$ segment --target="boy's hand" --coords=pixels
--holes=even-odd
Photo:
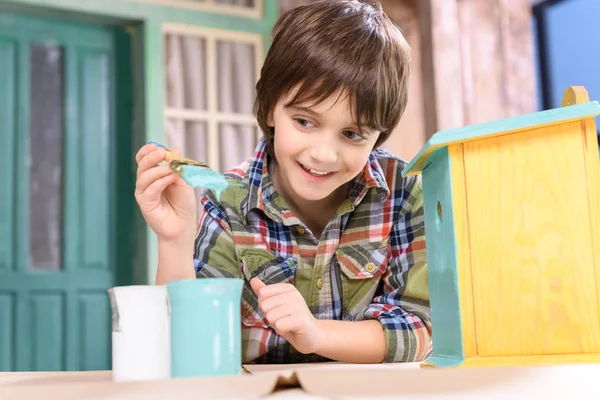
[[[310,311],[303,297],[292,284],[280,283],[267,286],[257,278],[253,278],[250,282],[252,288],[258,297],[258,304],[268,322],[275,330],[281,336],[293,345],[299,352],[306,354],[318,352],[325,340],[325,334],[318,325],[316,320]]]
[[[164,149],[152,144],[147,144],[140,149],[136,155],[136,161],[138,165],[135,192],[135,198],[146,221],[157,235],[159,239],[168,242],[189,242],[195,236],[196,214],[196,201],[194,189],[188,185],[167,165],[157,165],[160,161],[165,161],[166,154]],[[174,152],[179,155],[177,147]]]

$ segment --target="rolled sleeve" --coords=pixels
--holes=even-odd
[[[402,204],[399,218],[395,224],[390,235],[390,253],[389,266],[383,277],[383,284],[365,312],[365,318],[379,320],[385,332],[387,350],[384,362],[410,362],[421,361],[428,357],[432,349],[430,312],[426,260],[423,203],[420,177],[412,177],[407,182],[405,188],[407,192]]]
[[[203,195],[200,200],[202,206],[200,210],[198,225],[195,241],[194,256],[194,265],[197,278],[212,278],[216,277],[239,278],[241,277],[240,263],[237,259],[232,231],[229,225],[228,218],[223,206],[215,201],[210,195]]]

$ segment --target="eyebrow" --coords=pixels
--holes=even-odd
[[[309,108],[295,105],[290,105],[292,106],[288,106],[287,108],[298,111],[302,112],[306,112],[310,114],[315,117],[319,117],[322,115],[321,114]]]
[[[317,118],[322,116],[321,115],[321,114],[309,108],[295,105],[289,105],[291,106],[286,106],[286,108],[294,110],[301,112],[305,112],[312,115],[312,116]],[[369,135],[373,134],[374,132],[370,129],[369,128],[360,130],[357,124],[356,123],[352,123],[351,125],[350,123],[350,129],[354,129],[358,130],[362,133]]]

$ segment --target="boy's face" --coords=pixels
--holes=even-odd
[[[335,94],[318,105],[299,105],[284,107],[294,94],[293,90],[289,95],[283,97],[277,103],[268,121],[269,125],[275,128],[274,143],[274,151],[278,162],[276,173],[278,190],[283,190],[288,198],[294,202],[325,200],[335,195],[337,190],[357,176],[362,170],[380,134],[367,130],[360,133],[352,116],[350,102],[348,96]]]

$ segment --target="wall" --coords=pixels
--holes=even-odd
[[[401,29],[408,43],[412,49],[412,60],[408,99],[406,110],[399,124],[383,147],[408,161],[415,155],[427,140],[428,136],[425,127],[425,105],[423,97],[423,68],[422,59],[419,9],[414,0],[382,0],[383,9],[388,15]]]
[[[535,111],[535,82],[531,28],[531,8],[528,0],[429,0],[418,4],[424,5],[421,19],[424,45],[425,73],[425,93],[427,130],[429,134],[436,129],[445,129],[527,113]]]

